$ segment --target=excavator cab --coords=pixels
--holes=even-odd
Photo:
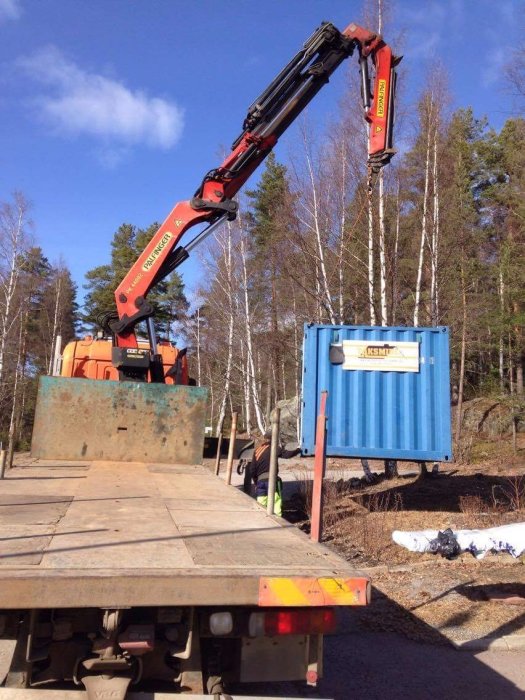
[[[71,377],[104,380],[119,380],[119,368],[112,363],[112,354],[113,344],[110,338],[87,335],[83,338],[69,342],[63,350],[60,376],[65,377]],[[159,365],[163,376],[165,384],[188,385],[191,381],[188,375],[188,365],[186,348],[179,349],[167,340],[158,340],[157,345],[157,354],[161,357]],[[150,346],[149,341],[139,339],[138,343],[137,364],[141,363],[140,356],[146,356],[149,364]],[[149,367],[145,373],[137,373],[136,381],[152,381]]]

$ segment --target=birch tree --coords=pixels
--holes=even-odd
[[[28,246],[28,230],[31,223],[28,218],[29,210],[29,205],[22,192],[14,192],[12,202],[6,202],[0,205],[0,392],[2,391],[5,375],[5,366],[9,339],[21,311],[14,303],[20,274],[19,259]]]
[[[426,82],[431,86],[422,96],[418,105],[419,127],[413,151],[410,157],[416,186],[420,193],[416,203],[419,220],[417,264],[414,288],[413,326],[421,323],[422,311],[425,307],[427,319],[433,326],[439,322],[439,285],[441,238],[441,171],[443,167],[443,136],[446,126],[445,116],[448,105],[448,95],[445,73],[440,65],[429,71]]]
[[[233,225],[228,222],[215,237],[221,249],[220,264],[222,268],[222,273],[217,279],[222,290],[227,320],[227,338],[226,345],[227,349],[226,364],[224,371],[222,395],[220,401],[215,434],[219,434],[220,428],[223,424],[225,416],[227,403],[230,398],[233,359],[235,316],[235,310],[233,272],[232,243]]]
[[[433,91],[431,89],[424,97],[421,107],[421,113],[422,122],[425,128],[424,175],[424,187],[423,191],[421,225],[418,262],[414,296],[415,296],[413,320],[413,325],[417,327],[419,323],[420,306],[423,275],[424,254],[427,246],[427,234],[431,169],[430,161],[431,147],[435,125],[435,100]]]
[[[301,136],[306,174],[304,185],[305,195],[300,203],[301,212],[299,215],[299,219],[307,231],[312,235],[315,242],[315,248],[318,291],[321,303],[326,310],[329,322],[335,325],[336,319],[327,269],[326,218],[326,214],[323,210],[323,203],[321,189],[331,183],[331,179],[324,173],[320,159],[314,156],[312,135],[304,120],[301,126]]]
[[[249,292],[249,281],[247,263],[247,249],[246,232],[241,223],[240,257],[242,276],[242,298],[244,306],[245,337],[246,349],[246,370],[247,392],[247,399],[253,401],[254,410],[258,429],[263,434],[266,428],[262,411],[259,393],[259,389],[256,376],[253,347],[253,322]]]
[[[432,167],[433,189],[433,212],[432,229],[430,251],[431,268],[430,299],[431,308],[430,315],[430,320],[432,325],[437,325],[439,317],[439,295],[438,280],[440,229],[440,187],[438,169],[438,127],[436,126],[433,137],[433,163]]]

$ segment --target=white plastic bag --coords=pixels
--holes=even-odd
[[[507,552],[517,559],[525,550],[525,523],[518,523],[492,528],[468,530],[457,530],[452,533],[456,540],[462,552],[469,552],[478,559],[482,559],[488,552]],[[391,534],[395,543],[411,551],[420,553],[427,552],[440,553],[439,547],[436,543],[439,534],[439,530],[409,531],[396,531]]]

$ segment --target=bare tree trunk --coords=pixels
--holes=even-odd
[[[338,258],[339,296],[339,323],[344,324],[344,266],[343,262],[346,225],[346,178],[347,166],[344,148],[344,142],[342,142],[341,153],[341,164],[342,170],[341,175],[340,190],[341,194],[340,201],[341,212],[340,217],[340,233]]]
[[[398,297],[398,265],[400,226],[400,184],[398,179],[396,203],[396,224],[393,254],[392,269],[392,309],[391,314],[392,318],[392,322],[395,326],[396,321]]]
[[[462,326],[461,347],[460,366],[458,388],[458,396],[456,422],[456,441],[460,441],[462,422],[462,409],[464,390],[465,361],[466,355],[467,311],[466,284],[464,270],[462,265],[461,270],[462,300]]]
[[[316,259],[315,268],[315,287],[316,309],[316,322],[320,325],[323,321],[322,313],[321,296],[321,289],[319,277],[319,267],[318,262]]]
[[[270,422],[270,418],[272,407],[272,385],[271,381],[272,377],[273,369],[271,361],[268,363],[267,382],[266,407],[265,416],[266,420],[266,424],[269,425],[271,421]]]
[[[279,398],[277,389],[279,384],[278,379],[278,375],[280,368],[276,366],[274,362],[272,362],[271,368],[273,395],[272,400],[273,398],[273,406],[277,405]]]
[[[524,394],[524,383],[523,362],[520,356],[519,358],[518,356],[516,366],[516,392],[519,396]]]
[[[301,407],[301,396],[300,381],[299,379],[301,371],[299,337],[297,319],[297,310],[295,290],[295,286],[292,287],[293,297],[294,325],[295,371],[294,375],[295,385],[295,395],[297,398],[298,406]],[[300,409],[297,413],[296,429],[297,433],[297,440],[299,440],[300,432]]]
[[[246,431],[251,437],[253,429],[251,419],[251,408],[250,385],[250,380],[249,376],[250,372],[249,363],[247,355],[244,351],[244,343],[241,343],[242,357],[242,369],[243,391],[244,404],[245,424]]]
[[[379,233],[379,249],[380,295],[381,323],[382,327],[388,325],[387,304],[387,276],[386,265],[385,242],[385,223],[384,200],[384,173],[382,169],[379,173],[378,213]]]
[[[303,134],[303,138],[305,147],[305,154],[311,190],[312,200],[312,217],[317,249],[317,255],[320,275],[319,280],[321,287],[321,294],[324,301],[323,305],[325,306],[329,316],[330,323],[335,325],[336,321],[328,281],[325,259],[324,243],[322,237],[319,203],[317,189],[314,174],[312,161],[306,140],[306,134]]]
[[[0,212],[0,240],[3,248],[2,252],[9,270],[6,281],[2,286],[1,290],[3,301],[0,307],[1,311],[0,320],[0,387],[2,383],[5,365],[7,341],[10,331],[20,312],[20,309],[14,309],[14,298],[19,272],[17,262],[22,250],[28,204],[20,193],[14,193],[14,205],[8,204],[3,205]]]
[[[226,406],[230,393],[231,375],[233,360],[234,322],[235,320],[233,292],[232,269],[232,226],[229,221],[226,225],[227,235],[225,257],[225,263],[227,279],[228,297],[228,309],[229,315],[227,348],[228,348],[227,362],[225,370],[224,387],[216,429],[217,435],[224,419],[226,411]]]
[[[19,407],[17,413],[15,440],[21,441],[22,436],[22,426],[26,402],[27,385],[26,376],[26,372],[28,364],[28,344],[29,326],[28,322],[29,318],[29,307],[26,303],[25,319],[21,346],[20,375],[18,392],[19,396],[21,390],[21,398],[19,402]]]
[[[200,308],[198,305],[197,310],[197,323],[196,338],[197,370],[197,385],[201,387],[201,352],[200,329]]]
[[[431,325],[436,326],[439,320],[439,297],[438,274],[439,233],[440,216],[439,205],[438,165],[437,152],[437,143],[438,131],[437,126],[434,133],[433,154],[433,186],[434,190],[433,201],[433,220],[431,246]]]
[[[48,365],[48,375],[51,375],[53,370],[54,355],[55,349],[55,343],[58,332],[58,324],[60,308],[62,277],[61,270],[57,270],[57,275],[56,284],[55,301],[53,323],[52,329],[50,351],[50,357]]]
[[[11,412],[8,436],[8,441],[7,456],[6,460],[7,468],[11,468],[13,463],[15,438],[15,430],[18,402],[18,396],[19,374],[16,370],[14,379],[13,394]]]
[[[8,469],[12,466],[14,453],[15,441],[15,432],[17,420],[19,391],[21,370],[21,361],[23,353],[23,336],[25,324],[23,319],[21,319],[19,333],[17,357],[14,378],[13,395],[8,436],[7,460],[6,461]]]
[[[282,397],[285,401],[287,398],[287,393],[286,378],[285,363],[284,359],[282,359],[281,368],[282,385],[283,395]]]
[[[240,381],[242,397],[241,406],[241,423],[245,430],[250,436],[252,431],[251,418],[251,405],[249,393],[249,387],[247,373],[247,366],[245,346],[245,339],[239,339],[240,357],[239,366],[238,368],[240,372]]]
[[[516,348],[516,356],[515,360],[516,370],[516,393],[521,396],[524,394],[524,375],[523,366],[524,362],[523,355],[523,335],[521,326],[517,325],[515,328]],[[517,301],[513,301],[513,309],[514,315],[518,317],[521,316],[522,311],[521,304]]]
[[[274,398],[275,404],[278,399],[279,389],[279,385],[277,377],[277,373],[280,365],[281,349],[279,339],[278,307],[275,270],[276,270],[275,252],[272,245],[272,251],[271,253],[273,260],[271,264],[271,294],[270,317],[270,340],[272,360],[272,383]]]
[[[15,437],[17,441],[21,441],[22,437],[23,419],[26,405],[27,395],[27,383],[25,373],[24,360],[22,360],[22,371],[20,380],[21,384],[21,394],[20,398],[17,422],[16,427],[16,433]]]
[[[499,343],[499,369],[500,389],[502,393],[504,390],[504,343],[503,332],[500,330]],[[499,277],[499,285],[498,289],[499,293],[500,307],[501,316],[503,319],[505,308],[505,288],[502,268],[500,262]]]
[[[210,393],[210,426],[213,426],[214,418],[215,399],[215,395],[211,370],[209,363],[206,363],[206,367],[208,378],[208,385]]]
[[[374,227],[373,204],[373,193],[372,174],[370,168],[368,173],[367,194],[368,222],[368,288],[370,325],[374,326],[376,325],[375,302],[374,304],[375,290],[374,259]]]
[[[423,271],[424,251],[427,239],[427,222],[428,200],[430,173],[430,143],[431,139],[430,132],[430,128],[428,128],[427,137],[425,165],[424,195],[423,200],[423,208],[421,232],[420,246],[415,295],[415,303],[413,321],[414,326],[419,326],[419,318],[421,291]]]
[[[246,252],[244,236],[244,231],[242,231],[240,246],[242,273],[243,290],[244,312],[247,358],[249,392],[253,401],[255,415],[257,426],[260,432],[263,434],[266,428],[262,411],[254,364],[252,318],[251,310],[248,291],[248,277],[246,259]]]

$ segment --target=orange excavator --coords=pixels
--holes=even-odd
[[[191,200],[178,202],[115,291],[116,312],[105,320],[113,340],[87,339],[71,343],[65,348],[62,376],[185,384],[189,382],[185,350],[178,350],[169,344],[157,342],[153,320],[154,307],[147,299],[148,292],[186,260],[192,250],[226,220],[235,220],[238,205],[234,198],[242,186],[275,146],[281,136],[313,98],[343,61],[357,50],[361,73],[361,88],[365,118],[369,125],[368,166],[373,173],[379,171],[394,156],[393,141],[394,103],[396,80],[395,68],[401,58],[394,55],[381,36],[351,23],[342,33],[332,23],[323,23],[249,108],[239,136],[234,142],[230,153],[221,164],[206,174]],[[179,245],[183,235],[196,224],[205,225],[188,244]],[[143,342],[137,338],[135,327],[142,322],[146,323],[148,340]],[[370,63],[373,67],[374,84],[371,88]]]

